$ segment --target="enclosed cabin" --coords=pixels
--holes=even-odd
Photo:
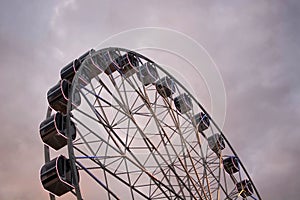
[[[194,116],[194,121],[197,127],[199,132],[203,132],[204,130],[208,129],[209,125],[210,125],[210,121],[207,115],[202,112],[199,113],[195,115]]]
[[[176,108],[180,113],[184,114],[191,110],[192,108],[193,107],[191,98],[185,93],[184,93],[174,98],[174,103]]]
[[[119,70],[118,64],[116,63],[116,59],[121,56],[120,55],[119,51],[116,50],[118,49],[111,48],[105,51],[99,52],[99,57],[97,57],[99,62],[100,62],[102,67],[101,67],[107,75],[110,75],[116,71]]]
[[[134,74],[138,71],[139,61],[137,57],[134,53],[130,52],[127,53],[116,58],[113,64],[116,64],[116,66],[120,73],[126,77],[128,77]]]
[[[208,140],[208,144],[211,150],[215,152],[215,153],[219,155],[221,152],[225,147],[225,143],[223,138],[220,134],[216,133],[216,134],[211,135],[213,136],[208,137],[207,142]]]
[[[63,68],[62,68],[60,72],[61,80],[65,80],[64,79],[70,82],[72,82],[73,79],[76,73],[79,69],[84,60],[94,52],[96,51],[92,49],[82,55],[77,59],[76,59]]]
[[[45,164],[41,169],[40,174],[40,178],[44,189],[58,196],[60,196],[74,189],[75,182],[75,178],[73,176],[72,177],[70,160],[61,155]],[[78,178],[80,174],[76,171],[77,175]]]
[[[231,156],[223,160],[223,165],[225,170],[228,174],[232,174],[236,173],[240,170],[239,167],[239,163],[238,158],[234,156]]]
[[[152,63],[148,62],[146,62],[138,68],[137,76],[138,78],[145,86],[151,84],[155,83],[158,79],[159,78],[158,73],[156,68]]]
[[[66,80],[61,80],[47,92],[47,96],[48,102],[50,107],[56,111],[66,114],[67,110],[67,105],[71,95],[71,83]],[[81,101],[80,95],[78,90],[73,90],[75,91],[73,94],[72,100],[72,104],[71,109],[80,105]]]
[[[245,198],[252,195],[254,191],[253,192],[253,188],[251,182],[248,180],[246,179],[236,184],[236,188],[237,188],[239,194],[244,198]]]
[[[166,76],[162,78],[157,81],[155,85],[156,85],[156,89],[159,94],[164,97],[171,97],[176,91],[175,83],[174,80],[167,76]]]
[[[94,78],[100,74],[107,69],[107,62],[105,62],[103,57],[102,56],[103,53],[99,52],[93,52],[93,53],[86,57],[81,66],[79,77],[79,84],[84,86],[89,84],[93,78]]]
[[[45,120],[40,124],[40,135],[43,142],[47,145],[56,150],[58,150],[67,145],[67,142],[69,134],[70,134],[72,140],[76,139],[76,128],[74,123],[70,120],[70,125],[68,129],[69,133],[67,133],[67,117],[58,112],[56,113]]]
[[[79,69],[81,64],[79,60],[77,59],[76,59],[61,69],[60,74],[62,80],[64,79],[70,81],[71,83],[76,73]]]

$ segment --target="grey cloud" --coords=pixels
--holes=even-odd
[[[111,35],[127,29],[144,26],[160,26],[175,29],[190,35],[206,47],[218,65],[225,83],[228,100],[227,116],[224,131],[249,171],[265,199],[297,199],[298,193],[299,177],[296,172],[300,163],[298,142],[300,138],[298,127],[300,112],[298,104],[300,99],[298,59],[300,55],[299,44],[299,3],[295,1],[283,2],[279,1],[253,1],[243,2],[239,1],[211,3],[205,3],[196,1],[180,2],[168,1],[152,2],[120,1],[113,4],[109,1],[69,1],[65,3],[59,1],[43,4],[38,1],[27,3],[20,1],[1,3],[0,26],[1,89],[0,94],[2,104],[0,105],[1,115],[1,158],[6,161],[0,163],[0,199],[46,199],[47,195],[41,188],[38,178],[38,171],[43,162],[42,144],[38,135],[38,126],[44,117],[47,105],[45,93],[58,79],[60,68],[74,58]],[[64,199],[71,199],[71,195],[67,195]]]

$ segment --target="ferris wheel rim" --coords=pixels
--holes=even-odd
[[[119,49],[119,50],[132,53],[138,57],[143,59],[153,64],[162,71],[173,79],[193,100],[204,112],[217,129],[224,139],[226,143],[235,156],[240,160],[238,156],[226,137],[210,115],[209,114],[193,95],[176,79],[168,72],[162,67],[157,64],[148,58],[136,52],[131,51],[127,49],[115,47],[110,47],[102,49],[101,49],[96,52],[111,50],[112,49]],[[75,159],[73,143],[72,142],[68,142],[68,148],[69,156],[73,163],[73,172],[76,167]],[[251,178],[241,161],[240,162],[240,164],[247,177],[250,181],[255,191],[255,193],[258,197],[260,200],[261,198],[256,188],[254,183]],[[74,80],[72,81],[71,88],[72,88],[71,97],[73,96],[74,89],[76,89],[76,80],[78,85],[78,74],[80,74],[81,73],[77,73],[75,76]],[[70,123],[71,115],[72,101],[68,102],[67,112],[68,120],[68,124]],[[80,190],[78,184],[78,189],[76,189],[76,194],[79,193],[78,199],[80,195],[81,198]],[[80,68],[79,71],[77,72],[80,72]],[[72,172],[75,174],[77,173]],[[67,140],[70,141],[72,140]]]

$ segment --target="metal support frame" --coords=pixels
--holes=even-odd
[[[49,145],[48,147],[45,143],[44,146],[44,154],[45,164],[49,162],[50,160],[50,154]],[[46,115],[46,119],[50,117],[52,112],[52,109],[49,107],[48,107]],[[55,196],[51,193],[49,193],[50,200],[55,200]]]
[[[199,136],[197,134],[197,141],[201,151],[196,154],[201,156],[202,161],[194,161],[191,157],[193,152],[197,150],[196,146],[189,145],[187,138],[182,137],[184,130],[179,127],[184,125],[179,123],[179,113],[172,108],[171,99],[164,98],[164,105],[176,127],[171,135],[165,130],[174,129],[163,122],[164,117],[159,119],[156,115],[155,111],[157,107],[152,108],[145,87],[143,86],[144,91],[135,87],[136,81],[134,78],[123,77],[119,69],[116,77],[122,80],[120,86],[118,86],[113,74],[108,75],[111,82],[112,86],[117,92],[116,96],[112,93],[109,88],[100,78],[96,77],[96,79],[101,86],[113,99],[119,106],[115,106],[101,97],[96,91],[91,82],[92,91],[85,89],[87,93],[94,95],[97,100],[98,106],[102,109],[99,113],[94,107],[93,111],[96,117],[95,119],[101,124],[122,155],[128,172],[127,162],[131,163],[142,173],[147,174],[153,183],[149,183],[151,188],[152,184],[156,185],[157,189],[168,198],[168,193],[174,195],[181,200],[181,195],[185,195],[184,190],[188,192],[191,199],[196,198],[195,194],[198,194],[201,199],[213,198],[212,193],[217,192],[217,198],[220,199],[220,191],[223,191],[228,199],[227,184],[224,189],[221,183],[222,169],[225,183],[226,185],[226,180],[225,173],[221,163],[222,156],[218,154],[219,159],[218,166],[209,166],[208,159],[214,159],[215,154],[208,154],[208,147],[206,147],[206,157],[204,155]],[[71,165],[71,172],[74,179],[75,192],[70,191],[76,196],[77,200],[83,200],[79,185],[78,166],[94,179],[100,185],[108,192],[108,198],[111,199],[111,194],[114,198],[119,199],[115,193],[109,188],[106,173],[116,176],[117,179],[129,187],[133,198],[133,192],[136,192],[143,196],[143,194],[135,187],[135,183],[132,184],[128,174],[128,182],[117,177],[118,175],[113,172],[102,163],[90,156],[73,145],[70,129],[72,113],[72,95],[77,86],[78,76],[75,76],[71,87],[67,109],[67,130],[68,140],[67,144],[69,157]],[[149,149],[149,157],[146,159],[152,158],[157,166],[154,172],[146,168],[133,153],[130,149],[127,143],[128,135],[125,142],[119,137],[116,131],[109,122],[100,102],[107,104],[128,119],[128,130],[131,123],[137,129],[135,134],[139,133],[143,139],[145,147]],[[137,98],[141,98],[148,109],[154,120],[157,127],[158,127],[162,142],[165,141],[168,145],[165,144],[165,150],[168,154],[172,150],[172,156],[176,156],[177,167],[181,167],[186,174],[186,179],[180,177],[174,166],[168,163],[168,159],[171,160],[170,154],[167,160],[163,154],[158,151],[160,144],[156,146],[144,133],[144,127],[139,125],[136,121],[131,111],[133,107],[129,105],[125,85],[126,81],[137,94]],[[172,77],[176,84],[177,91],[179,91],[178,87],[187,94],[209,119],[216,130],[221,134],[232,153],[238,158],[237,154],[232,147],[229,142],[215,122],[200,103],[196,100],[184,86],[170,75],[167,71],[149,59],[138,53],[133,52],[142,64],[141,59],[151,63],[164,74]],[[77,160],[74,151],[75,150],[86,156],[86,158],[91,160],[102,169],[105,177],[105,184],[100,181],[91,171]],[[177,131],[181,136],[182,151],[178,151],[172,143],[173,134]],[[243,164],[239,162],[244,173],[252,185],[259,200],[261,200],[259,193]],[[50,161],[50,153],[48,145],[44,145],[45,164]],[[128,52],[128,50],[120,48],[108,48],[99,51],[116,50],[121,55],[120,51]],[[157,169],[164,177],[161,181],[154,176]],[[166,173],[158,160],[162,160],[163,164],[168,164],[169,169]],[[91,108],[96,106],[86,98],[84,93],[81,93]],[[171,176],[176,178],[177,182],[174,186],[169,180]],[[89,141],[85,141],[84,136],[80,135],[85,145],[89,146]],[[52,110],[49,106],[46,117],[50,117]],[[50,200],[55,200],[55,196],[49,192]],[[199,165],[203,165],[203,173],[197,171],[200,170]],[[109,141],[101,141],[109,146]],[[186,165],[191,165],[192,169],[187,169]],[[180,187],[180,192],[172,187]],[[93,117],[88,114],[81,111],[88,117]],[[182,119],[189,118],[186,114]],[[195,173],[196,179],[190,173]],[[123,98],[121,92],[125,92]],[[178,154],[184,154],[183,158]],[[99,147],[94,156],[96,157]],[[202,183],[200,179],[204,179]],[[212,190],[210,187],[212,183]],[[155,102],[157,101],[157,95]]]

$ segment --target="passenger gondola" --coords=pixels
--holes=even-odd
[[[164,77],[160,79],[155,83],[157,92],[162,96],[165,97],[171,97],[175,92],[176,91],[175,84],[174,80],[167,76]]]
[[[40,174],[40,178],[44,189],[58,196],[60,196],[74,189],[75,187],[75,179],[72,175],[71,171],[71,167],[70,160],[61,155],[45,164],[41,169]],[[77,172],[78,177],[79,177],[79,173]]]
[[[45,120],[40,124],[40,135],[43,142],[47,145],[56,150],[58,150],[67,145],[68,136],[67,129],[67,117],[58,112],[56,113]],[[74,122],[70,121],[69,133],[73,141],[76,137],[76,128]]]
[[[191,98],[185,93],[184,93],[174,98],[174,103],[176,108],[180,113],[184,114],[191,110],[192,108],[193,107]]]

